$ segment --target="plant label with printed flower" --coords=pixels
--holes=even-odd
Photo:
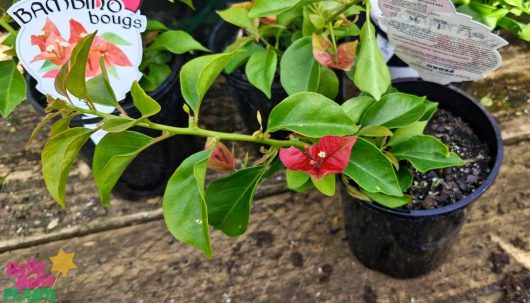
[[[141,33],[145,31],[147,22],[145,16],[141,15],[139,8],[141,4],[141,0],[68,0],[62,1],[24,0],[16,3],[7,11],[21,27],[16,43],[17,56],[24,67],[32,77],[38,81],[37,89],[42,93],[57,98],[61,97],[54,84],[55,78],[59,75],[61,67],[70,60],[75,46],[82,38],[91,33],[97,32],[90,50],[85,75],[89,79],[99,76],[102,72],[103,65],[108,72],[110,82],[118,100],[122,100],[130,90],[132,83],[142,77],[139,67],[142,60],[143,51]],[[107,112],[113,112],[113,107],[98,105],[98,109]],[[75,103],[76,98],[70,96]]]

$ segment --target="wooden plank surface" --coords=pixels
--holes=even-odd
[[[473,206],[472,216],[465,226],[449,259],[443,266],[429,275],[411,280],[397,280],[364,268],[350,253],[342,227],[341,202],[336,198],[324,198],[315,192],[303,195],[287,193],[255,201],[248,234],[238,239],[231,239],[213,231],[214,260],[209,261],[192,248],[172,240],[162,221],[151,222],[1,254],[0,260],[22,260],[29,257],[44,258],[55,254],[59,248],[75,252],[78,269],[73,271],[71,276],[61,279],[57,291],[61,302],[369,302],[502,302],[503,291],[502,284],[506,277],[517,274],[522,270],[529,274],[530,250],[530,190],[527,183],[530,143],[524,142],[508,147],[501,174],[493,188]],[[508,260],[494,268],[491,259]],[[0,281],[0,290],[7,285]]]

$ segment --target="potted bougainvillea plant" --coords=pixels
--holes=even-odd
[[[230,236],[240,236],[247,230],[254,193],[259,184],[283,167],[287,169],[287,187],[302,192],[315,188],[326,196],[334,196],[339,183],[344,209],[346,229],[352,251],[363,264],[397,277],[412,277],[429,271],[442,262],[463,222],[465,209],[493,183],[502,159],[502,145],[498,128],[490,115],[459,90],[427,82],[412,80],[391,84],[389,73],[375,40],[375,30],[368,17],[360,30],[358,52],[352,66],[351,78],[362,93],[340,105],[322,93],[305,90],[292,93],[272,109],[265,127],[262,115],[257,114],[258,129],[251,135],[220,132],[199,127],[202,101],[213,82],[244,50],[235,50],[200,57],[185,63],[180,74],[180,86],[185,103],[182,109],[188,116],[189,124],[181,128],[154,122],[150,119],[162,109],[135,81],[131,89],[132,100],[141,117],[102,113],[91,106],[81,107],[68,103],[68,92],[87,86],[86,71],[89,51],[96,34],[88,35],[80,40],[70,59],[60,71],[55,84],[64,98],[48,98],[47,114],[63,117],[53,125],[51,136],[42,153],[43,174],[49,192],[62,207],[66,206],[65,192],[68,174],[79,151],[95,131],[102,129],[108,133],[96,147],[92,167],[102,204],[109,207],[111,190],[128,165],[144,150],[173,137],[193,138],[198,137],[207,140],[206,148],[188,157],[174,172],[166,188],[163,200],[163,214],[169,231],[179,240],[195,247],[209,257],[213,256],[210,240],[210,226]],[[238,167],[233,155],[225,145],[225,141],[244,141],[266,146],[260,159]],[[253,4],[260,9],[258,17],[288,14],[302,1],[257,1]],[[103,92],[113,101],[113,93],[108,81],[106,66],[102,63],[102,81],[96,90],[86,90],[83,98],[89,106],[94,99],[94,91]],[[71,127],[67,121],[74,114],[94,115],[101,119],[96,128]],[[228,170],[228,175],[205,185],[207,169]],[[150,136],[134,131],[133,127],[158,131],[160,135]],[[291,132],[287,139],[273,139],[271,135],[279,131]],[[474,129],[481,129],[481,137],[475,135]],[[338,15],[348,9],[338,8]],[[342,1],[345,8],[352,2]],[[366,12],[371,11],[367,1]]]
[[[237,54],[223,71],[232,94],[235,98],[246,123],[252,130],[259,126],[254,118],[258,110],[264,118],[264,125],[272,108],[287,96],[300,92],[318,92],[333,100],[341,101],[340,83],[339,79],[343,72],[351,72],[357,49],[357,40],[360,30],[355,22],[363,8],[358,1],[304,1],[286,2],[278,5],[260,1],[232,3],[227,9],[216,12],[224,21],[217,26],[211,36],[209,46],[212,51],[229,53],[236,49],[245,51]]]

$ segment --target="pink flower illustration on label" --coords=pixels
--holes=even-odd
[[[54,81],[62,65],[68,62],[77,43],[84,37],[89,34],[97,31],[97,35],[92,44],[86,71],[86,78],[96,77],[101,74],[101,58],[110,76],[110,81],[118,99],[122,100],[130,90],[133,81],[138,80],[142,77],[139,67],[141,63],[143,50],[141,34],[146,28],[146,19],[139,11],[141,0],[73,0],[65,1],[23,0],[16,3],[7,11],[21,27],[16,43],[17,55],[26,70],[38,83],[37,88],[41,93],[55,97],[60,96],[55,89]],[[106,112],[112,112],[114,108],[98,105],[98,110]],[[80,106],[85,104],[72,96],[72,100]]]

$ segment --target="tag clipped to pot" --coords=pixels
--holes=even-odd
[[[379,2],[375,9],[380,11],[381,15],[377,22],[381,28],[387,32],[388,39],[393,46],[394,53],[402,60],[419,73],[420,77],[428,81],[444,84],[482,79],[486,73],[493,71],[501,66],[502,61],[498,49],[508,44],[504,39],[491,33],[490,29],[486,26],[473,20],[468,16],[457,12],[455,7],[450,0],[434,0],[430,1],[410,0],[378,0]]]
[[[147,18],[140,13],[141,0],[22,0],[13,4],[7,12],[21,27],[16,40],[16,47],[17,55],[26,71],[38,82],[37,88],[40,92],[58,98],[62,96],[55,90],[54,81],[62,65],[68,61],[77,42],[86,35],[97,31],[97,35],[92,45],[86,72],[87,78],[92,78],[101,74],[100,58],[104,58],[104,63],[109,75],[109,80],[118,100],[123,100],[131,88],[133,81],[141,79],[142,73],[138,70],[142,60],[143,50],[141,34],[146,30]],[[109,113],[114,111],[113,107],[97,105],[98,110]],[[71,98],[77,105],[83,107],[84,102]]]

